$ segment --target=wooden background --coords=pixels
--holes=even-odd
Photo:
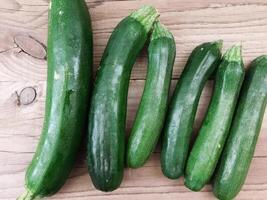
[[[0,7],[0,199],[13,199],[23,192],[23,186],[25,170],[31,159],[39,138],[43,122],[46,81],[46,52],[47,26],[48,0],[0,0]],[[177,56],[174,68],[172,90],[180,75],[189,54],[194,47],[202,42],[220,39],[224,39],[224,50],[237,42],[242,42],[244,59],[246,66],[253,58],[267,52],[267,2],[262,0],[197,0],[145,0],[141,1],[133,0],[120,1],[116,0],[86,0],[91,12],[94,34],[94,45],[95,69],[96,69],[110,34],[115,25],[133,9],[137,8],[144,4],[154,5],[161,13],[161,21],[173,32],[177,45]],[[148,163],[142,168],[135,170],[126,169],[124,181],[119,189],[111,193],[103,193],[94,189],[87,173],[84,160],[84,151],[81,151],[78,161],[70,177],[62,189],[51,199],[104,199],[121,200],[152,199],[156,200],[167,199],[214,199],[209,185],[200,192],[196,193],[190,191],[184,187],[182,178],[178,180],[169,180],[161,174],[159,159],[159,153],[157,149]],[[267,193],[267,113],[264,119],[261,133],[251,168],[246,183],[237,199],[250,200],[266,199]],[[146,58],[144,53],[138,60],[133,70],[129,93],[127,124],[128,133],[130,128],[142,93],[146,71]],[[196,121],[195,130],[198,128],[205,112],[211,95],[212,81],[209,81],[203,93],[200,104]],[[34,89],[37,93],[35,100],[31,104],[31,99],[34,98]],[[28,87],[32,87],[33,89],[22,90]]]

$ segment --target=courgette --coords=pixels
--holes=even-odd
[[[130,76],[133,64],[145,43],[155,20],[158,16],[157,10],[150,6],[146,6],[134,12],[119,23],[113,32],[109,40],[101,60],[99,69],[96,78],[89,115],[88,141],[87,152],[87,156],[88,170],[94,185],[97,189],[104,191],[111,191],[119,187],[123,177],[124,163],[125,139],[125,125],[126,119],[127,97]]]
[[[222,62],[218,68],[215,81],[215,87],[211,102],[210,104],[205,118],[187,162],[185,176],[185,185],[190,189],[194,191],[200,191],[210,179],[215,169],[224,145],[229,132],[230,127],[240,89],[245,75],[244,66],[241,55],[241,46],[234,46],[225,53]]]
[[[245,181],[254,152],[257,141],[259,135],[264,114],[267,102],[267,56],[260,56],[253,61],[245,77],[244,83],[242,87],[236,113],[231,126],[229,137],[227,140],[226,145],[223,151],[222,158],[215,176],[213,187],[213,191],[216,197],[217,197],[221,200],[229,200],[234,198],[240,191]]]
[[[173,66],[175,58],[176,48],[174,39],[171,33],[163,26],[159,22],[155,23],[148,50],[148,70],[144,90],[130,137],[127,152],[127,162],[129,167],[134,168],[142,166],[149,157],[154,149],[159,137],[162,128],[167,107],[168,96]]]
[[[41,137],[36,151],[32,161],[27,170],[25,180],[26,192],[18,199],[23,200],[28,200],[51,195],[57,192],[65,182],[69,175],[74,163],[76,154],[79,148],[82,136],[86,130],[88,113],[89,97],[92,80],[92,65],[93,53],[92,34],[90,18],[86,4],[83,0],[70,1],[60,0],[51,0],[49,14],[48,51],[48,70],[47,87],[44,124]]]
[[[184,168],[188,153],[189,145],[195,116],[201,92],[210,75],[215,71],[221,58],[222,41],[216,41],[202,44],[195,48],[191,54],[188,60],[176,87],[169,107],[163,132],[163,140],[161,156],[162,171],[166,177],[173,179],[179,178],[184,172]]]

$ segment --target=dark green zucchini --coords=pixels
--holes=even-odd
[[[119,23],[113,32],[109,40],[106,48],[104,52],[96,78],[95,87],[93,93],[89,116],[88,142],[87,155],[88,169],[93,183],[96,188],[103,191],[111,191],[119,187],[123,177],[125,142],[125,125],[126,119],[127,97],[130,76],[133,65],[139,53],[147,40],[148,34],[158,16],[157,12],[153,7],[145,6],[124,19]]]
[[[136,168],[142,166],[149,157],[154,149],[159,137],[164,122],[165,112],[166,114],[168,96],[173,66],[175,58],[176,48],[174,39],[172,35],[164,26],[159,22],[155,23],[148,50],[148,71],[144,90],[137,114],[129,140],[127,155],[127,162],[129,167]]]
[[[194,191],[200,191],[210,179],[215,169],[225,143],[225,141],[228,135],[237,100],[245,74],[243,61],[241,55],[241,46],[234,46],[225,53],[222,62],[218,68],[215,81],[215,89],[205,118],[187,162],[185,177],[185,185],[190,189]]]
[[[267,102],[267,56],[260,56],[253,61],[246,75],[240,96],[237,109],[227,141],[223,153],[221,161],[218,167],[213,185],[213,191],[216,197],[217,197],[221,200],[229,200],[234,198],[240,191],[245,181],[253,155],[261,127],[262,122]]]
[[[175,179],[180,177],[184,172],[184,168],[188,153],[189,145],[198,103],[203,88],[210,75],[215,71],[221,58],[221,53],[222,41],[216,41],[202,44],[195,48],[189,58],[175,90],[169,107],[163,132],[163,140],[161,158],[162,171],[167,178]]]
[[[65,182],[73,166],[77,152],[79,148],[82,136],[86,129],[88,114],[89,97],[92,79],[92,60],[93,53],[92,34],[90,18],[86,4],[83,0],[70,1],[60,0],[50,0],[49,21],[48,44],[48,72],[45,115],[44,124],[42,134],[36,152],[30,165],[27,170],[25,180],[26,192],[18,199],[23,200],[28,200],[51,195],[57,192]]]

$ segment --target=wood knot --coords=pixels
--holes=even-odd
[[[46,47],[43,43],[39,41],[35,38],[29,35],[16,35],[14,38],[14,42],[21,50],[23,52],[34,58],[41,59],[46,59],[47,52],[46,51]]]
[[[16,92],[18,91],[15,92],[17,97],[17,104],[18,106],[23,105],[28,105],[32,103],[33,103],[36,98],[37,94],[36,89],[32,87],[26,87],[22,89],[20,93]]]

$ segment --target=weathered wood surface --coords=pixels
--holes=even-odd
[[[15,199],[23,190],[23,182],[25,170],[31,159],[39,138],[43,120],[46,82],[46,52],[47,22],[48,0],[1,0],[0,5],[0,136],[0,199]],[[225,49],[237,42],[242,42],[244,59],[246,65],[255,57],[267,52],[267,2],[260,0],[233,1],[227,0],[201,0],[197,1],[175,0],[145,0],[141,1],[133,0],[118,1],[114,0],[104,1],[97,0],[93,1],[87,1],[93,19],[95,59],[94,64],[96,69],[109,36],[115,25],[132,10],[143,4],[153,4],[161,13],[161,20],[173,32],[177,45],[177,56],[174,69],[173,78],[178,79],[189,54],[195,46],[205,41],[224,39]],[[196,193],[191,192],[183,186],[183,180],[173,181],[169,180],[161,174],[158,149],[153,155],[145,167],[135,170],[126,169],[124,181],[119,189],[114,192],[106,194],[95,190],[92,185],[84,163],[84,152],[82,149],[79,158],[70,178],[58,194],[51,199],[107,199],[118,200],[126,198],[130,200],[141,199],[214,199],[209,185],[203,191]],[[266,113],[253,161],[246,183],[237,199],[258,200],[267,198],[267,134],[267,115]],[[146,72],[146,58],[144,53],[139,59],[134,68],[129,93],[127,123],[127,128],[129,132],[143,89]],[[210,80],[203,93],[200,104],[196,121],[195,130],[199,127],[211,95],[212,84]],[[26,87],[31,87],[36,90],[36,99],[31,103],[32,97],[35,93],[32,89],[21,91]],[[173,80],[172,89],[177,81]]]

